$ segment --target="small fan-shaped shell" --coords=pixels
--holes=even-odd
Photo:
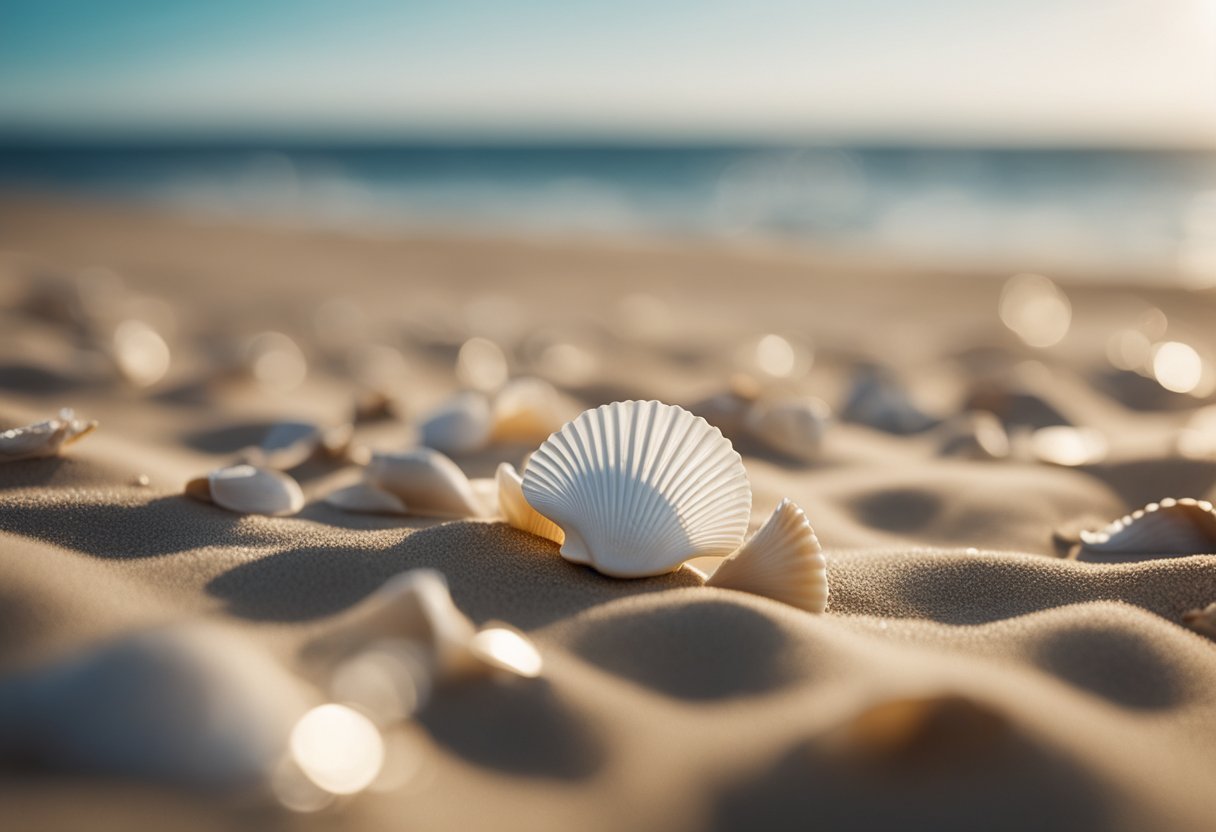
[[[237,465],[212,471],[207,477],[190,481],[185,488],[187,494],[238,513],[283,516],[298,513],[304,506],[304,495],[297,482],[287,474],[267,468],[261,468],[250,465]]]
[[[57,417],[41,422],[0,432],[0,462],[54,456],[63,448],[85,436],[97,427],[98,422],[75,419],[72,409],[64,408]]]
[[[730,554],[742,543],[750,513],[751,492],[741,458],[718,429],[683,409],[652,400],[611,403],[585,412],[546,440],[530,459],[521,485],[527,503],[562,529],[566,537],[560,553],[569,561],[591,565],[612,577],[640,577],[670,572],[692,557]]]
[[[1210,502],[1186,498],[1176,499],[1168,498],[1156,503],[1151,503],[1097,531],[1080,531],[1081,549],[1092,552],[1132,554],[1185,555],[1216,553],[1216,511]]]
[[[1216,641],[1216,603],[1213,603],[1202,609],[1193,609],[1182,614],[1182,621],[1187,627],[1200,634]]]
[[[1010,442],[1004,426],[994,414],[986,411],[968,411],[951,418],[942,424],[937,432],[938,442],[938,455],[974,459],[1003,459],[1010,455]]]
[[[365,472],[367,483],[391,493],[401,500],[412,514],[451,517],[479,517],[482,511],[468,478],[452,460],[435,450],[428,448],[420,448],[404,453],[375,453]]]
[[[476,392],[463,392],[451,398],[429,414],[419,427],[421,444],[447,454],[471,453],[485,448],[489,444],[493,423],[489,401],[484,394]]]
[[[803,510],[786,498],[752,538],[730,557],[723,561],[707,581],[706,585],[748,592],[774,599],[813,613],[822,613],[826,608],[828,593],[826,562],[818,540]]]
[[[745,417],[745,425],[749,433],[761,442],[776,451],[803,462],[809,462],[817,456],[830,416],[830,410],[824,401],[812,397],[789,399],[760,399],[751,406]]]
[[[497,470],[498,502],[499,510],[509,525],[520,530],[549,540],[561,545],[565,539],[565,534],[557,525],[537,512],[525,499],[522,489],[522,479],[510,463],[501,463]]]
[[[496,394],[493,405],[493,439],[503,442],[541,442],[558,429],[579,410],[550,383],[542,379],[531,377],[512,379]]]

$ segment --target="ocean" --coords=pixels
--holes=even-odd
[[[618,238],[776,240],[828,251],[885,258],[924,267],[1070,271],[1113,280],[1131,274],[1204,286],[1216,284],[1216,154],[1153,151],[1061,149],[988,149],[935,147],[715,145],[251,142],[57,143],[0,141],[0,189],[104,196],[160,204],[219,218],[263,220],[380,233],[429,231]]]

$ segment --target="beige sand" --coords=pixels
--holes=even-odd
[[[398,791],[361,795],[336,811],[301,817],[137,785],[18,770],[0,779],[0,829],[270,828],[415,829],[1211,829],[1216,823],[1216,645],[1178,625],[1182,612],[1216,600],[1216,555],[1095,564],[1057,559],[1051,532],[1083,517],[1109,519],[1152,498],[1211,495],[1216,464],[1173,456],[1173,434],[1196,402],[1102,369],[1106,335],[1136,322],[1150,302],[1168,315],[1171,336],[1216,348],[1211,298],[1157,290],[1070,288],[1076,320],[1068,340],[1046,353],[1023,348],[995,319],[999,281],[970,277],[889,275],[773,249],[442,239],[392,240],[213,224],[125,208],[13,198],[0,204],[1,302],[17,303],[35,259],[58,271],[101,263],[120,272],[131,289],[167,300],[176,311],[175,369],[150,392],[121,389],[54,323],[10,310],[0,320],[0,423],[18,425],[68,404],[103,425],[64,458],[0,465],[0,670],[26,667],[133,628],[198,615],[225,621],[287,662],[330,619],[401,570],[428,565],[446,574],[457,602],[475,621],[504,620],[532,634],[548,662],[540,684],[471,684],[436,697],[409,735],[422,754],[419,772]],[[328,298],[351,298],[364,318],[346,338],[404,347],[408,370],[397,390],[417,413],[451,391],[455,344],[479,327],[530,350],[526,334],[578,345],[601,361],[591,374],[566,385],[585,405],[634,396],[688,403],[725,387],[738,343],[769,330],[810,339],[819,347],[812,372],[789,386],[840,403],[856,358],[879,359],[897,369],[924,401],[944,414],[958,408],[970,385],[1016,372],[1049,403],[1112,437],[1111,458],[1087,469],[938,459],[931,436],[896,438],[860,425],[833,425],[818,463],[801,467],[744,445],[757,526],[784,495],[804,506],[830,558],[830,613],[818,617],[760,598],[704,588],[693,573],[618,582],[560,560],[553,545],[497,524],[423,522],[349,515],[313,502],[296,518],[241,517],[179,496],[185,481],[224,461],[274,419],[340,420],[354,390],[315,311]],[[293,334],[313,363],[309,381],[290,393],[267,393],[244,381],[197,383],[207,347],[270,327]],[[670,304],[655,326],[637,331],[638,309],[617,302],[641,290]],[[510,447],[459,460],[473,476],[489,476],[500,459],[519,463],[528,448]],[[911,729],[888,728],[872,705],[911,698]],[[386,447],[405,447],[410,428],[388,423],[363,434]],[[344,474],[321,468],[303,479],[310,497]]]

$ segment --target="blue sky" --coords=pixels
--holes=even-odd
[[[752,0],[746,3],[705,0],[586,2],[574,0],[412,2],[288,0],[183,2],[142,0],[0,0],[0,125],[67,132],[324,131],[377,135],[430,133],[781,138],[810,136],[1035,142],[1078,141],[1216,145],[1216,0]]]

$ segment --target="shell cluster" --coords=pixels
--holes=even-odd
[[[626,401],[589,409],[555,433],[532,455],[521,478],[511,465],[500,466],[497,477],[499,510],[511,526],[558,543],[562,557],[574,563],[588,565],[610,577],[635,578],[670,573],[692,558],[706,556],[727,557],[707,584],[766,596],[811,612],[825,611],[828,594],[826,563],[818,541],[803,511],[786,499],[751,540],[744,541],[751,509],[751,492],[741,458],[718,429],[684,409],[654,401]]]
[[[11,429],[0,432],[0,462],[57,456],[64,448],[85,436],[97,427],[98,422],[76,419],[73,409],[63,408],[57,417],[30,425]]]
[[[767,450],[794,461],[808,464],[818,458],[824,436],[831,421],[831,409],[823,400],[813,397],[766,394],[743,384],[736,384],[733,389],[712,396],[693,405],[692,409],[729,436],[752,441]]]
[[[487,447],[493,442],[539,442],[559,428],[576,410],[569,400],[548,382],[538,378],[522,377],[507,382],[492,396],[476,389],[458,393],[441,404],[424,417],[419,427],[421,444],[447,454],[461,454],[474,453]]]
[[[362,513],[415,515],[453,518],[482,516],[484,510],[469,479],[455,462],[438,451],[428,448],[418,448],[410,451],[395,453],[374,453],[364,470],[362,482],[332,492],[325,498],[327,503],[344,510]]]

